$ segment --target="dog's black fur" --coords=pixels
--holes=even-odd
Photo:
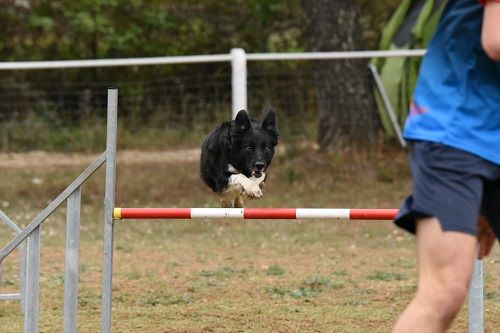
[[[201,148],[200,175],[204,182],[215,192],[221,195],[223,207],[243,207],[243,196],[254,198],[260,198],[262,194],[261,190],[266,176],[265,172],[270,165],[279,136],[276,124],[276,117],[274,111],[267,109],[261,124],[250,118],[245,110],[239,111],[235,120],[224,122],[207,135],[202,144]]]

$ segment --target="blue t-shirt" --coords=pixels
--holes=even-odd
[[[431,141],[447,145],[472,153],[496,164],[500,164],[500,63],[490,59],[483,50],[480,42],[483,8],[476,0],[454,0],[448,2],[443,12],[435,33],[429,45],[422,63],[411,106],[403,134],[406,139]]]

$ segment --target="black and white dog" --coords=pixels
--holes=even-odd
[[[278,132],[276,124],[276,117],[274,111],[267,109],[265,113],[262,124],[250,118],[245,110],[240,110],[234,120],[224,122],[207,135],[202,144],[201,149],[200,173],[203,180],[212,190],[221,195],[221,207],[243,207],[243,197],[256,198],[261,198],[263,184],[266,178],[266,171],[270,164],[274,154],[274,149],[278,142]]]

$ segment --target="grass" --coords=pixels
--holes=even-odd
[[[285,271],[281,266],[277,265],[273,265],[267,269],[266,274],[272,276],[277,276],[282,275],[286,272]]]
[[[414,294],[416,286],[414,239],[386,221],[358,221],[314,220],[300,221],[181,220],[177,221],[124,221],[116,223],[113,288],[113,332],[387,332]],[[404,152],[382,147],[371,151],[339,151],[334,154],[311,153],[299,148],[278,156],[271,166],[263,200],[248,202],[247,207],[396,207],[411,187]],[[117,206],[139,206],[216,207],[219,201],[198,179],[197,163],[165,163],[149,162],[141,164],[118,164]],[[102,264],[103,169],[82,188],[82,213],[78,326],[79,332],[99,332],[100,320]],[[19,224],[26,224],[84,168],[76,167],[34,168],[4,169],[0,172],[2,210]],[[65,208],[61,207],[42,226],[40,331],[47,332],[62,332]],[[485,261],[485,332],[500,331],[499,279],[500,265],[497,252]],[[17,302],[1,302],[0,319],[3,333],[21,332],[23,319]],[[4,261],[2,292],[17,292],[17,255],[12,255]],[[450,332],[463,332],[468,329],[465,306]],[[0,247],[8,243],[10,236],[1,226]]]
[[[106,124],[105,119],[96,115],[87,115],[77,122],[67,119],[63,119],[54,112],[46,111],[44,112],[30,112],[19,119],[10,119],[0,122],[0,153],[21,152],[41,150],[55,152],[101,152],[106,143]],[[118,122],[118,149],[152,150],[193,147],[198,145],[209,131],[227,119],[230,114],[230,110],[220,109],[211,117],[205,114],[197,116],[195,121],[189,121],[169,118],[167,112],[157,112],[144,119],[139,119],[133,115],[120,115]],[[280,134],[287,137],[289,142],[294,141],[300,141],[314,136],[316,125],[315,118],[301,114],[300,121],[289,116],[280,121]],[[260,114],[256,112],[253,117],[260,119]]]
[[[21,120],[12,120],[0,122],[0,152],[15,152],[39,150],[59,152],[63,151],[70,152],[99,152],[105,147],[106,139],[106,121],[93,115],[83,119],[77,124],[64,124],[55,116],[51,119],[41,119],[33,115]],[[180,148],[194,145],[202,140],[205,134],[214,126],[220,123],[221,119],[209,121],[205,120],[188,125],[173,124],[166,119],[155,117],[146,121],[139,127],[135,126],[138,121],[130,117],[122,117],[119,122],[119,148],[127,147],[129,149],[143,149],[147,146],[149,150],[165,149],[166,144]],[[228,113],[220,112],[221,116]]]
[[[386,281],[390,281],[405,280],[405,276],[399,273],[387,272],[385,272],[377,270],[375,271],[370,273],[365,277],[370,280]]]
[[[283,297],[302,298],[310,298],[315,296],[321,292],[327,289],[331,288],[335,289],[342,288],[344,285],[340,283],[333,282],[330,278],[317,275],[313,275],[306,278],[297,286],[293,287],[289,289],[277,286],[264,288],[268,294],[275,296]]]

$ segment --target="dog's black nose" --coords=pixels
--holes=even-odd
[[[256,162],[255,164],[255,168],[259,171],[263,170],[263,169],[265,165],[265,163],[263,162]]]

